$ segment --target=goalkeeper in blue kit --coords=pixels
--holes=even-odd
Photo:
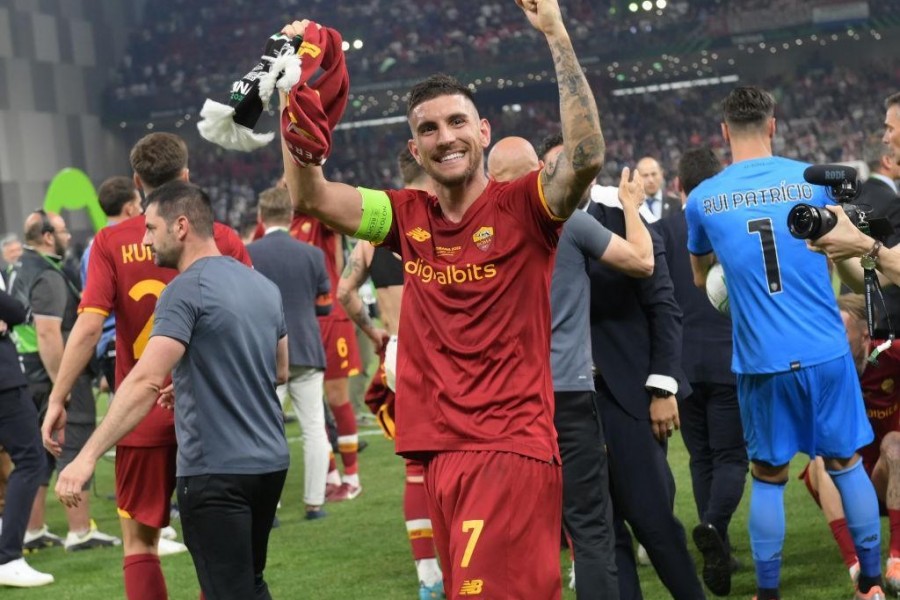
[[[802,172],[809,165],[772,155],[772,139],[775,133],[774,100],[768,92],[754,87],[738,87],[724,99],[722,132],[731,147],[733,164],[695,188],[687,202],[688,243],[696,285],[704,285],[708,268],[717,260],[724,268],[733,323],[734,354],[732,368],[737,375],[739,401],[752,472],[749,530],[758,586],[757,600],[778,600],[781,559],[785,533],[784,492],[790,459],[798,452],[823,457],[842,498],[861,568],[855,600],[883,600],[880,560],[880,526],[877,498],[856,451],[873,439],[824,257],[809,252],[804,241],[791,236],[787,224],[788,211],[800,202],[820,206],[831,203],[824,188],[805,183]]]

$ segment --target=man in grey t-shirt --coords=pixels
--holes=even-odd
[[[627,168],[622,176],[619,193],[629,219],[625,238],[616,235],[579,209],[566,221],[560,236],[551,284],[551,362],[556,410],[554,418],[563,465],[563,518],[581,575],[576,580],[577,598],[618,598],[611,505],[609,497],[603,432],[595,405],[590,338],[589,308],[590,284],[587,273],[588,261],[596,260],[636,277],[647,277],[653,272],[653,246],[649,233],[638,215],[638,209],[643,199],[643,190],[638,180],[631,181]],[[526,139],[511,137],[498,141],[488,158],[488,168],[492,178],[502,181],[515,178],[540,167],[538,156]],[[541,146],[544,163],[554,163],[563,147],[561,135],[548,138]]]
[[[55,493],[66,506],[81,502],[81,486],[105,451],[138,424],[156,400],[171,405],[172,388],[162,388],[170,370],[177,393],[175,420],[178,448],[177,467],[177,493],[185,540],[193,558],[202,591],[207,598],[270,598],[263,576],[269,533],[290,460],[275,386],[288,378],[288,348],[281,296],[275,284],[235,260],[220,255],[213,238],[213,214],[208,196],[198,187],[177,180],[161,186],[148,196],[144,243],[152,247],[157,265],[177,268],[180,273],[159,297],[152,334],[140,360],[123,382],[107,416],[76,459],[60,474]]]

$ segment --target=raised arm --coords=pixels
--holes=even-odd
[[[545,35],[552,55],[559,89],[561,117],[564,149],[553,167],[544,169],[541,176],[545,198],[551,211],[558,217],[567,218],[575,209],[578,203],[603,166],[605,147],[596,102],[575,53],[560,12],[558,0],[517,0],[517,4],[524,10],[531,24]]]
[[[628,167],[625,167],[622,173],[618,192],[625,218],[625,239],[614,234],[606,251],[601,258],[602,262],[633,277],[648,277],[653,274],[655,261],[652,237],[638,211],[644,199],[643,186],[639,177],[633,176]]]
[[[292,159],[282,140],[282,150],[286,183],[294,208],[302,212],[313,216],[337,231],[350,235],[355,235],[360,227],[362,212],[362,196],[356,188],[342,183],[327,181],[320,166],[299,167]]]

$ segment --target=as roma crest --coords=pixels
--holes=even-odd
[[[487,251],[492,245],[494,238],[494,231],[493,227],[483,226],[473,234],[473,241],[478,248],[483,251]]]

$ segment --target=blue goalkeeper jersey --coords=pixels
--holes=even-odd
[[[768,157],[735,163],[696,187],[689,197],[686,209],[688,228],[688,249],[694,256],[714,252],[724,268],[733,325],[733,371],[743,374],[781,372],[821,363],[841,356],[850,350],[836,302],[824,256],[807,250],[805,242],[791,236],[787,224],[788,213],[796,204],[805,203],[821,207],[831,203],[823,187],[805,183],[802,174],[807,164],[779,157]]]

